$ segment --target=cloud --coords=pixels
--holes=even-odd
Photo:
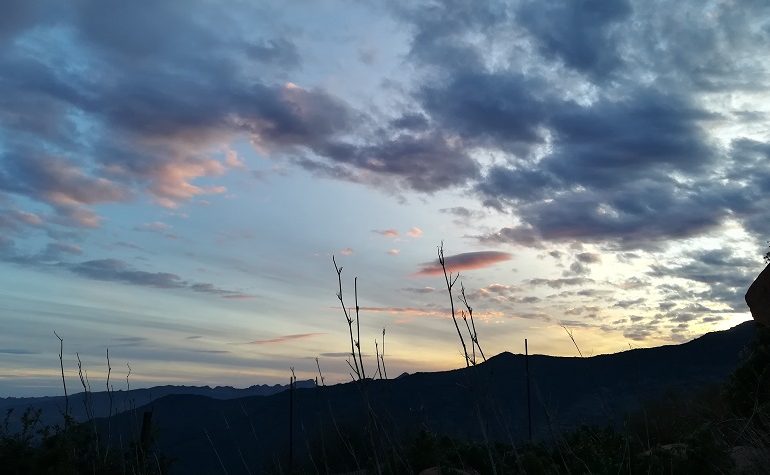
[[[394,238],[399,236],[399,232],[395,229],[384,229],[382,230],[373,230],[372,232],[379,234],[385,237]]]
[[[341,254],[344,256],[348,256],[353,254],[354,252],[353,248],[347,247],[340,250],[340,254]]]
[[[129,191],[119,184],[108,179],[90,176],[75,163],[67,158],[41,154],[37,151],[20,149],[5,151],[5,159],[0,166],[0,190],[18,194],[47,203],[56,210],[62,223],[78,227],[97,227],[101,221],[85,206],[109,202],[125,201],[129,196]]]
[[[586,277],[569,277],[567,278],[558,278],[554,279],[538,278],[527,280],[526,283],[535,286],[545,285],[555,289],[559,289],[565,286],[579,286],[594,283],[594,280]]]
[[[310,338],[325,334],[323,333],[304,333],[300,334],[292,334],[279,336],[274,338],[257,340],[250,341],[248,344],[260,345],[269,344],[278,344],[291,341]]]
[[[621,23],[629,17],[632,11],[631,5],[626,1],[589,1],[579,5],[571,2],[547,1],[524,1],[518,8],[516,13],[520,23],[535,39],[538,49],[545,57],[558,59],[570,67],[600,79],[606,77],[622,64],[622,55],[619,49],[619,38],[623,32]]]
[[[332,146],[334,135],[349,128],[354,113],[341,101],[320,90],[304,88],[279,80],[280,74],[240,74],[247,61],[257,61],[275,71],[299,65],[299,51],[291,40],[280,37],[245,40],[248,32],[237,22],[228,22],[232,33],[224,36],[218,30],[223,11],[201,1],[182,7],[170,5],[149,9],[142,3],[105,2],[82,2],[52,23],[45,8],[19,9],[19,15],[7,21],[20,27],[2,29],[7,35],[22,35],[29,49],[12,41],[0,61],[4,92],[0,132],[6,138],[0,170],[0,189],[50,204],[72,225],[94,227],[101,221],[88,207],[93,204],[123,202],[147,191],[159,205],[172,208],[200,195],[224,193],[222,185],[197,183],[198,179],[220,176],[233,166],[232,158],[220,152],[237,137],[244,137],[271,152],[300,146],[320,152]],[[65,70],[48,56],[32,54],[37,48],[57,50],[56,57],[80,57],[82,68]],[[23,36],[32,24],[45,34]],[[168,24],[174,24],[175,35],[167,35]],[[59,25],[69,32],[63,42]],[[253,10],[241,4],[240,13]]]
[[[388,254],[392,256],[396,256],[400,254],[400,250],[398,249],[391,249],[387,251],[387,255]]]
[[[580,262],[586,264],[591,264],[601,262],[601,255],[596,253],[584,252],[576,255],[575,258]]]
[[[329,352],[327,353],[322,353],[319,355],[323,357],[338,358],[346,358],[351,356],[351,353],[339,352]]]
[[[406,291],[407,292],[419,294],[426,294],[435,292],[436,290],[435,288],[428,286],[424,287],[414,288],[403,288],[402,290]]]
[[[248,57],[267,64],[276,64],[285,68],[297,67],[300,63],[300,56],[297,47],[291,40],[284,38],[276,38],[274,39],[266,39],[261,41],[248,44],[245,47],[245,51]]]
[[[26,349],[14,348],[0,348],[0,354],[17,355],[29,355],[40,354],[40,351],[34,351]]]
[[[665,277],[682,279],[689,282],[689,293],[687,288],[671,287],[667,288],[658,286],[663,290],[669,290],[674,294],[679,294],[683,298],[698,302],[711,301],[723,303],[739,313],[747,310],[743,295],[761,268],[762,264],[758,259],[754,260],[738,254],[732,249],[713,249],[711,250],[693,250],[686,253],[676,264],[666,265],[660,264],[652,265],[647,273],[648,276],[660,278]],[[708,289],[704,291],[692,290],[692,283],[705,285]]]
[[[325,160],[305,157],[294,162],[306,169],[330,177],[369,184],[390,190],[407,190],[429,193],[448,188],[461,186],[478,177],[480,167],[470,156],[460,142],[436,129],[422,134],[401,133],[384,139],[375,138],[364,145],[357,145],[341,142],[329,142],[319,147],[314,148],[314,152]]]
[[[767,40],[767,7],[754,2],[739,11],[722,4],[711,5],[705,13],[697,2],[679,2],[671,8],[682,15],[693,15],[692,23],[674,25],[669,9],[638,1],[589,2],[579,7],[555,1],[524,1],[471,7],[452,3],[396,8],[398,16],[413,28],[411,57],[429,77],[413,93],[431,122],[462,138],[464,146],[498,157],[472,185],[481,203],[515,217],[513,223],[479,237],[483,241],[543,247],[550,242],[609,242],[625,248],[653,249],[719,229],[728,218],[737,219],[757,236],[768,233],[767,213],[754,205],[765,198],[750,199],[768,168],[753,157],[768,156],[767,146],[742,146],[739,134],[728,156],[711,131],[746,113],[744,105],[729,111],[709,100],[704,94],[762,91],[770,76],[770,67],[749,65],[745,58],[768,58],[758,46]]]
[[[146,232],[150,232],[158,234],[170,239],[178,239],[177,235],[171,232],[172,226],[162,222],[158,221],[150,222],[139,224],[133,228],[135,231]]]
[[[166,272],[151,272],[133,269],[124,261],[117,259],[96,259],[73,264],[61,264],[64,268],[77,275],[90,279],[164,289],[180,289],[189,290],[194,292],[214,295],[230,299],[247,298],[252,297],[247,294],[240,292],[221,288],[209,283],[192,282],[182,279],[179,275]]]
[[[465,207],[459,207],[445,208],[439,209],[439,212],[443,214],[448,214],[454,216],[454,223],[460,226],[467,226],[480,219],[486,216],[484,212],[472,210]]]
[[[407,233],[407,235],[413,238],[418,238],[422,236],[423,232],[420,228],[416,227],[412,227]]]
[[[62,242],[51,242],[46,245],[46,249],[40,254],[40,259],[50,261],[57,261],[68,256],[73,256],[82,255],[84,250],[79,246],[74,244]]]
[[[445,257],[445,263],[448,272],[457,272],[484,268],[512,259],[511,254],[505,252],[491,251],[479,251],[459,254]],[[436,261],[423,264],[421,269],[417,271],[415,275],[424,276],[430,276],[441,275],[443,271],[437,259]]]
[[[36,214],[16,209],[8,209],[0,208],[0,229],[6,234],[15,233],[13,234],[19,233],[29,228],[35,228],[43,226],[44,222],[43,218]]]

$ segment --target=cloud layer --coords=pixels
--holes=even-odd
[[[445,265],[448,272],[456,272],[479,269],[492,266],[511,259],[512,257],[510,253],[495,251],[478,251],[474,252],[462,253],[445,257]],[[443,269],[437,259],[436,261],[423,264],[421,268],[417,271],[415,275],[424,276],[434,276],[443,274]]]

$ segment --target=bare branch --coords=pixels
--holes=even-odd
[[[384,357],[385,353],[385,335],[386,331],[384,327],[382,333],[382,351],[380,355],[380,358],[382,362],[382,367],[385,379],[387,379],[387,374]]]
[[[463,283],[461,281],[461,300],[466,308],[470,319],[470,327],[472,343],[478,348],[483,360],[486,361],[486,358],[478,340],[478,335],[475,327],[475,323],[473,317],[473,309],[469,304],[466,297]]]
[[[63,362],[63,339],[54,331],[55,336],[59,339],[60,343],[60,349],[59,356],[61,372],[61,377],[64,391],[65,399],[65,410],[64,414],[65,420],[65,426],[69,425],[68,424],[69,416],[69,402],[66,384],[64,373]]]
[[[357,291],[357,276],[354,279],[354,295],[356,316],[357,338],[356,342],[356,346],[358,350],[359,360],[359,364],[361,371],[361,375],[363,379],[366,379],[365,371],[363,363],[361,354],[360,341],[360,329],[359,312],[360,308],[358,304]]]
[[[380,363],[380,358],[378,344],[378,343],[376,339],[374,340],[375,346],[375,350],[377,365],[377,374],[379,374],[379,378],[383,380]]]
[[[315,360],[317,364],[319,375],[322,386],[325,386],[325,380],[322,373],[320,366],[319,358],[316,357]]]
[[[355,343],[352,330],[352,326],[353,320],[348,311],[344,303],[342,285],[341,279],[342,267],[337,266],[336,261],[334,256],[332,256],[333,263],[338,277],[338,288],[337,297],[340,302],[342,309],[349,327],[349,333],[351,345],[351,354],[355,367],[351,366],[351,368],[357,376],[359,381],[361,378],[361,374],[355,352]]]
[[[461,342],[466,362],[466,367],[470,366],[470,359],[468,354],[466,345],[458,324],[455,312],[454,303],[452,293],[452,288],[459,277],[459,273],[453,277],[451,272],[448,273],[446,267],[444,253],[443,240],[438,248],[438,259],[443,271],[446,285],[449,296],[451,308],[451,315]]]
[[[573,333],[573,332],[564,325],[560,325],[565,331],[566,332],[576,348],[581,358],[583,357],[582,351],[580,349],[574,338]]]

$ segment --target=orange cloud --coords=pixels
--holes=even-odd
[[[491,266],[500,262],[506,261],[511,259],[511,254],[503,252],[491,251],[479,251],[459,254],[445,257],[445,261],[448,272],[456,272],[483,268]],[[421,269],[417,271],[415,275],[422,276],[432,276],[444,274],[442,268],[438,261],[439,260],[423,264]]]

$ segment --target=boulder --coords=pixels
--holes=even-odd
[[[757,277],[749,288],[745,296],[745,300],[749,307],[753,318],[758,322],[766,326],[770,326],[770,264]]]

